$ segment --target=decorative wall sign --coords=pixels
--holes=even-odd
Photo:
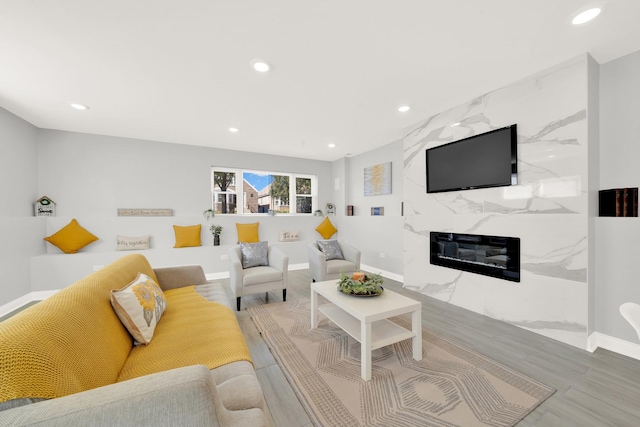
[[[281,231],[280,234],[280,241],[283,242],[298,241],[299,239],[299,231],[295,230],[297,231]]]
[[[327,203],[326,208],[327,215],[335,215],[335,205],[332,203]]]
[[[56,216],[56,203],[52,200],[46,196],[43,196],[35,202],[34,207],[34,216]]]
[[[172,209],[151,209],[129,208],[117,208],[117,216],[138,217],[148,217],[169,216],[173,216]]]
[[[388,162],[386,163],[380,164],[370,167],[364,168],[364,195],[367,196],[391,194],[392,193],[391,180],[391,172],[392,162]]]
[[[372,207],[371,210],[371,215],[374,216],[383,216],[384,214],[384,207]]]

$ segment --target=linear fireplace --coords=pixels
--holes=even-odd
[[[430,260],[431,264],[442,266],[518,282],[520,281],[520,238],[466,234],[430,232]]]

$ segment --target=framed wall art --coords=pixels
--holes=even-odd
[[[364,168],[364,195],[367,196],[382,195],[391,194],[392,190],[391,183],[391,176],[392,162],[388,162]]]

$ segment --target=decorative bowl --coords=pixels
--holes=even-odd
[[[341,273],[338,283],[337,290],[345,294],[353,296],[364,297],[378,296],[382,294],[384,290],[382,286],[383,280],[380,275],[373,275],[367,276],[357,272],[352,278]]]

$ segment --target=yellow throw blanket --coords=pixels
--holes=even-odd
[[[147,345],[138,346],[133,348],[117,380],[122,381],[153,373],[195,364],[203,364],[211,369],[233,362],[242,360],[252,362],[249,351],[233,311],[220,304],[208,301],[196,292],[193,286],[164,291],[167,301],[167,308],[156,328],[152,341]]]
[[[101,270],[90,275],[37,304],[0,323],[0,402],[20,398],[55,398],[114,383],[131,350],[132,344],[131,337],[116,315],[110,304],[110,291],[125,286],[137,277],[138,272],[142,272],[156,279],[155,273],[144,256],[137,254],[123,257]]]

